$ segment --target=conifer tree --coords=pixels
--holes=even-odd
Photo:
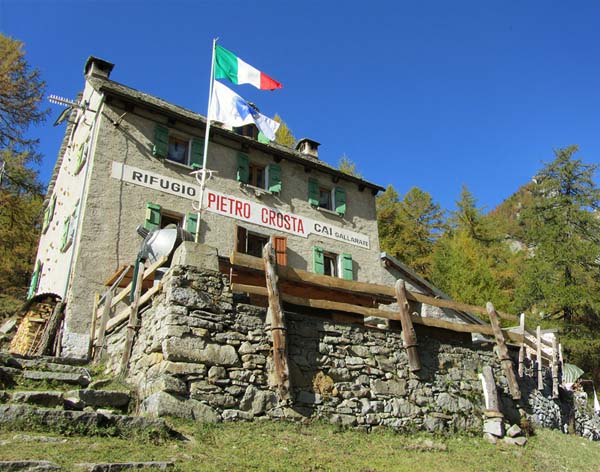
[[[279,114],[276,114],[273,119],[280,124],[275,136],[276,137],[275,142],[282,145],[287,147],[294,148],[296,143],[296,139],[290,129],[287,125],[283,120]]]

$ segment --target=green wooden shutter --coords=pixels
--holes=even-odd
[[[82,169],[84,166],[87,160],[87,152],[88,146],[87,141],[85,142],[80,144],[77,154],[75,173],[75,175],[79,174]]]
[[[315,273],[320,274],[324,274],[324,252],[322,248],[317,246],[313,246],[313,269]]]
[[[44,213],[44,218],[42,232],[44,234],[46,233],[50,225],[51,220],[52,221],[55,209],[56,199],[56,195],[53,195],[49,203],[49,204]]]
[[[308,178],[308,198],[310,205],[318,207],[319,205],[319,185],[317,180],[313,178]]]
[[[167,128],[158,124],[155,127],[153,154],[156,157],[162,158],[166,158],[168,154],[168,128]]]
[[[37,289],[39,285],[39,279],[41,274],[42,268],[42,263],[38,260],[34,271],[32,275],[28,292],[27,299],[31,299],[34,296]]]
[[[341,270],[342,268],[342,278],[348,280],[353,280],[353,268],[352,255],[347,253],[341,254],[342,265]]]
[[[270,193],[280,193],[282,188],[281,175],[281,168],[279,164],[272,164],[268,166],[268,189]]]
[[[244,183],[249,183],[249,159],[247,155],[242,153],[238,153],[237,156],[238,169],[237,170],[237,180]]]
[[[71,240],[70,236],[71,232],[72,219],[70,215],[63,221],[63,231],[61,237],[61,244],[60,251],[65,252],[68,248],[70,244]]]
[[[195,237],[196,235],[197,230],[198,226],[198,214],[196,213],[188,213],[186,217],[186,230],[190,233]]]
[[[340,216],[344,216],[346,209],[346,192],[344,188],[340,187],[335,187],[335,210]]]
[[[147,201],[146,206],[146,213],[145,217],[144,228],[145,228],[151,231],[159,228],[161,221],[161,206]]]
[[[270,142],[269,138],[266,136],[260,131],[259,131],[257,139],[259,143],[269,144]]]
[[[192,168],[197,169],[201,169],[203,164],[204,144],[204,140],[197,138],[192,139],[191,154],[191,161],[190,163]]]

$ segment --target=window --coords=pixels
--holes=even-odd
[[[183,228],[195,237],[198,225],[197,213],[188,213],[184,218],[183,214],[163,209],[160,205],[149,202],[146,205],[146,211],[144,223],[144,228],[150,231],[164,228],[172,224]]]
[[[76,158],[76,162],[75,175],[79,174],[79,173],[83,168],[87,159],[89,135],[85,142],[81,143],[77,151]]]
[[[262,252],[264,247],[269,241],[269,236],[249,231],[245,228],[240,226],[236,226],[235,237],[235,243],[236,251],[257,257],[262,257]],[[277,264],[284,266],[287,265],[287,237],[273,236],[272,238],[275,249]]]
[[[280,165],[275,163],[265,166],[252,162],[246,154],[242,153],[238,153],[237,158],[237,168],[236,179],[240,182],[269,191],[271,193],[280,193],[282,188],[281,173],[281,169]]]
[[[42,261],[37,261],[37,263],[31,279],[27,297],[27,299],[31,299],[35,294],[38,289],[43,267]]]
[[[49,203],[44,212],[44,216],[42,229],[42,233],[45,234],[47,231],[53,218],[56,204],[56,195],[53,195]]]
[[[313,269],[315,273],[335,277],[340,277],[347,280],[353,280],[354,276],[352,256],[346,253],[339,255],[332,252],[324,251],[320,246],[313,246]]]
[[[73,241],[75,229],[75,218],[74,214],[68,216],[63,223],[63,230],[61,238],[61,242],[60,251],[65,253],[69,248]]]
[[[190,139],[176,133],[171,132],[168,128],[157,124],[155,128],[153,156],[165,159],[171,162],[195,168],[201,168],[203,162],[204,144],[204,140],[199,138],[194,138]]]
[[[321,185],[317,179],[309,178],[308,183],[308,198],[310,205],[317,208],[321,208],[326,210],[335,211],[338,215],[343,216],[346,212],[346,193],[344,187],[337,187],[331,188]]]

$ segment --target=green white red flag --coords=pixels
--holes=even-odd
[[[215,52],[215,78],[220,79],[227,79],[235,84],[250,84],[261,90],[273,90],[284,87],[278,82],[252,66],[248,64],[238,57],[235,54],[219,45],[216,45]]]

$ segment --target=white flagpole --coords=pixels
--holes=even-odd
[[[201,176],[199,200],[199,205],[197,215],[197,225],[195,237],[195,242],[198,243],[199,241],[201,218],[202,208],[205,188],[206,184],[207,162],[207,155],[209,139],[212,105],[212,95],[214,79],[214,67],[216,43],[219,38],[213,38],[211,65],[208,104],[208,110],[206,118],[206,123],[203,158],[203,162],[201,172]]]

